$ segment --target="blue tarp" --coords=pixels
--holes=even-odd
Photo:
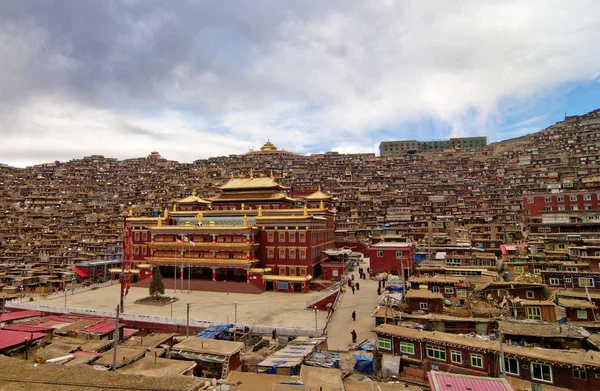
[[[356,364],[354,366],[354,370],[364,373],[372,375],[374,373],[373,368],[373,357],[369,356],[355,355],[354,358],[356,360]]]
[[[214,339],[222,334],[227,332],[232,328],[235,326],[232,324],[222,324],[224,325],[211,326],[207,328],[199,333],[197,335],[198,338],[213,339]]]

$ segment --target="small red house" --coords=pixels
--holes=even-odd
[[[395,275],[401,275],[404,271],[404,278],[407,279],[413,275],[415,250],[415,244],[410,242],[380,242],[369,246],[368,250],[370,261],[370,266],[373,271],[372,274],[376,275],[383,272]]]

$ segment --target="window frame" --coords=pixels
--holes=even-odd
[[[378,348],[391,351],[392,349],[392,340],[387,338],[378,337]]]
[[[504,360],[504,373],[513,375],[520,376],[519,360],[517,358],[509,357],[505,357]],[[516,372],[517,373],[510,371],[510,364],[511,360],[513,360],[515,365],[514,364],[514,368],[516,368]]]
[[[462,353],[461,351],[451,350],[451,362],[457,364],[462,364]],[[458,356],[458,360],[455,360],[455,355]]]
[[[442,361],[446,361],[446,349],[444,348],[437,347],[430,345],[426,345],[426,353],[427,357],[436,360]],[[436,352],[437,354],[440,357],[436,357]]]
[[[414,343],[404,342],[401,341],[400,344],[400,352],[406,354],[414,355],[415,353],[415,348]]]
[[[549,285],[551,285],[555,286],[560,285],[560,278],[558,278],[552,277],[554,278],[549,278]]]
[[[419,305],[419,309],[422,310],[428,310],[428,303],[426,302],[420,302]]]
[[[577,368],[572,368],[572,375],[575,379],[586,380],[587,380],[587,372],[585,369]]]
[[[532,320],[542,320],[542,316],[541,307],[536,307],[531,306],[527,307],[527,319]],[[537,311],[537,315],[532,313],[536,311],[532,311],[535,310]]]
[[[579,277],[578,280],[578,284],[581,288],[582,287],[594,288],[595,286],[594,278],[592,277]],[[589,280],[590,282],[590,284],[588,285],[586,284],[582,284],[582,280]]]
[[[471,366],[475,368],[483,368],[483,356],[484,355],[471,353],[470,356],[470,358]],[[475,360],[479,360],[480,365],[476,365],[474,362]]]
[[[586,319],[588,318],[588,314],[587,310],[585,310],[577,309],[576,313],[577,317],[577,319]],[[580,316],[581,314],[582,313],[586,316]]]
[[[531,362],[530,364],[531,378],[533,380],[539,381],[547,383],[553,383],[552,366],[545,364],[537,362]],[[543,378],[543,370],[546,366],[549,370],[549,379],[551,380],[547,380]],[[540,369],[541,378],[535,377],[534,372],[536,366],[538,366]]]
[[[377,250],[376,256],[379,258],[382,258],[383,256],[383,250]]]

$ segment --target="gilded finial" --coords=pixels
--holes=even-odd
[[[189,220],[186,220],[185,225],[187,227],[191,226],[191,224]]]
[[[250,169],[249,178],[252,179],[253,179],[253,168]]]
[[[321,192],[321,187],[319,183],[318,187],[318,191]]]
[[[166,220],[169,216],[169,213],[167,208],[165,208],[164,213],[164,217]]]
[[[308,216],[308,209],[306,204],[305,203],[303,210],[303,212],[304,216]]]
[[[173,205],[173,212],[176,212],[177,210],[177,205],[175,202]]]
[[[322,200],[321,199],[319,206],[320,209],[324,209],[324,204]]]
[[[244,215],[243,220],[243,225],[244,227],[248,227],[248,222],[247,215]]]
[[[258,207],[258,211],[257,215],[258,217],[262,217],[263,213],[262,215],[262,207],[260,206]]]
[[[245,205],[243,202],[241,205],[241,210],[245,210]]]
[[[197,194],[195,190],[192,191],[192,196],[196,196]]]
[[[133,216],[133,210],[131,207],[129,210],[129,216]]]
[[[160,227],[162,226],[162,218],[159,217],[157,221],[157,226]]]
[[[198,224],[201,225],[203,217],[203,216],[202,212],[198,212],[196,216],[197,220],[198,220]]]
[[[270,174],[270,178],[273,179],[274,179],[273,171],[271,169]]]

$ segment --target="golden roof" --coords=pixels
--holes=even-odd
[[[259,188],[268,189],[283,189],[284,187],[275,182],[275,178],[271,177],[251,177],[247,178],[245,177],[243,178],[232,178],[225,184],[219,187],[220,190],[255,189]]]
[[[304,197],[302,197],[306,200],[327,200],[332,199],[332,196],[329,195],[321,191],[320,187],[319,186],[319,190],[311,194]]]
[[[268,139],[268,141],[259,149],[262,151],[276,151],[277,149],[277,148],[274,144],[270,142],[270,139]]]
[[[212,202],[199,197],[195,195],[191,195],[187,197],[182,199],[177,200],[173,201],[178,204],[209,204]]]
[[[258,258],[249,260],[243,259],[230,259],[208,258],[183,258],[161,257],[156,257],[152,258],[145,258],[146,261],[151,264],[185,265],[212,266],[226,265],[242,267],[244,266],[248,267],[259,262]]]

